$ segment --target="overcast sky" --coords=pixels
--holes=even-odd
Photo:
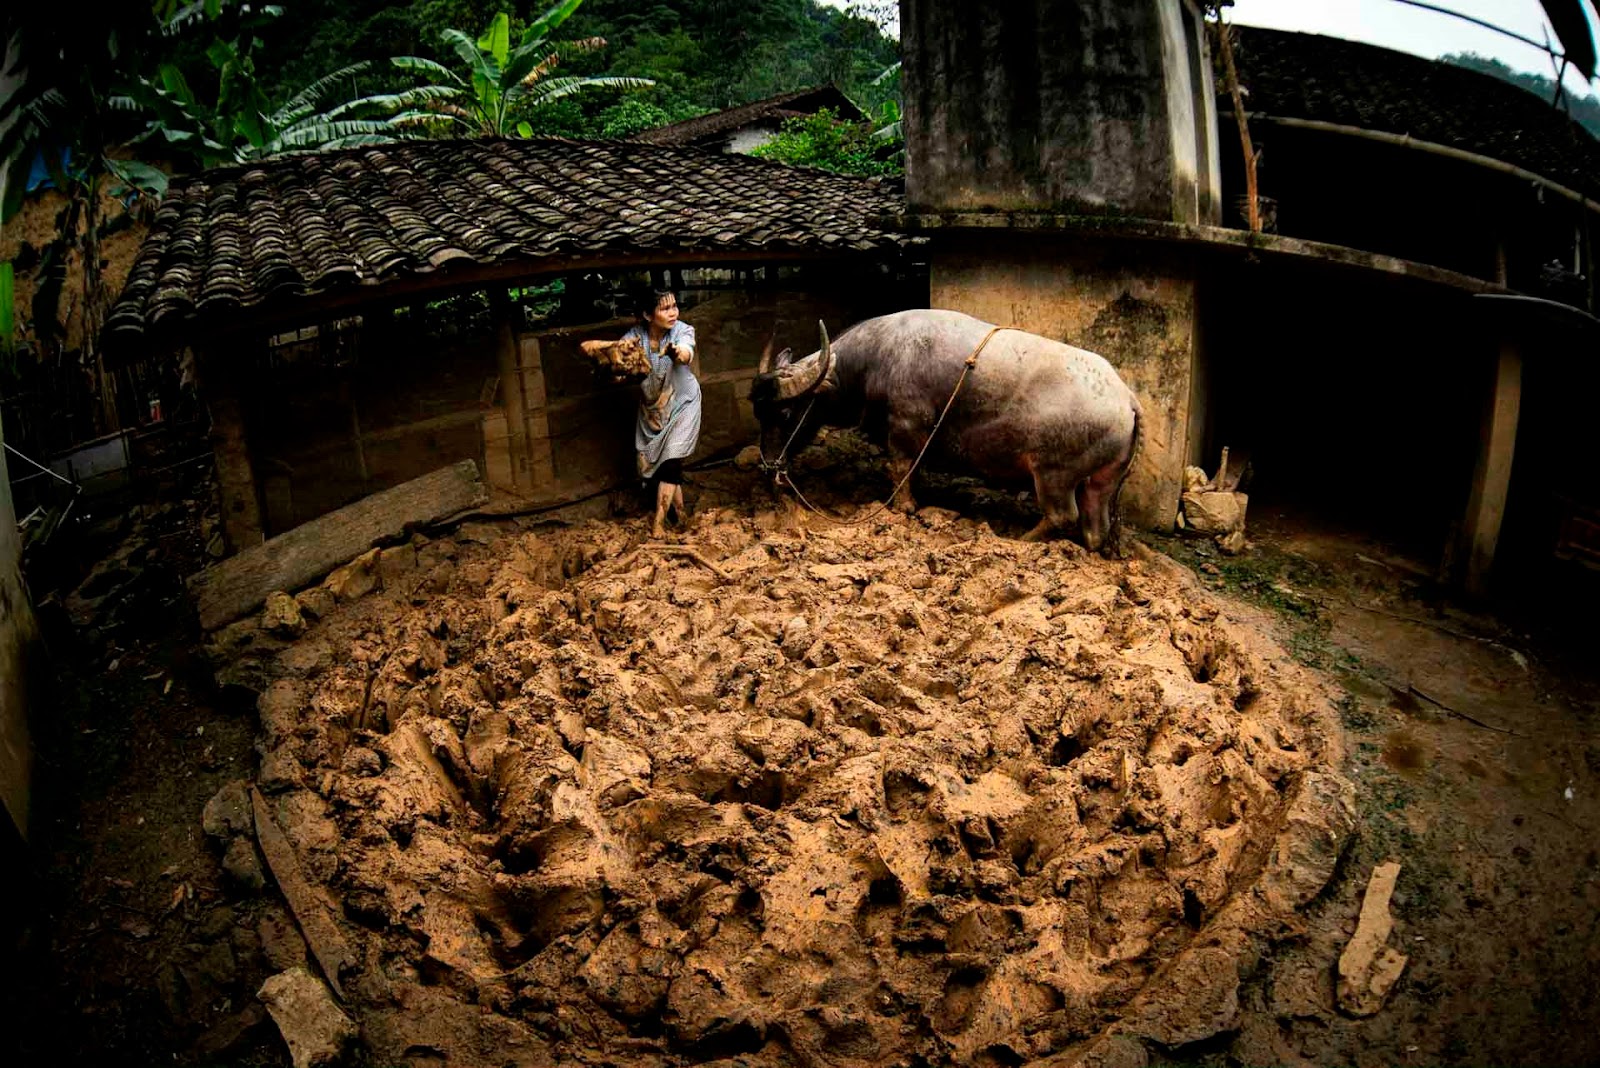
[[[1362,41],[1431,58],[1454,52],[1472,52],[1497,58],[1516,69],[1554,76],[1550,60],[1542,51],[1457,18],[1390,0],[1237,0],[1228,13],[1230,20],[1245,24],[1316,33]],[[1560,50],[1538,0],[1430,0],[1434,5],[1467,14],[1540,42],[1547,38]],[[1569,91],[1581,93],[1591,90],[1580,75],[1568,74]]]
[[[1226,17],[1238,23],[1329,35],[1371,43],[1432,58],[1448,53],[1470,51],[1500,59],[1513,68],[1551,76],[1553,72],[1549,59],[1542,51],[1461,20],[1391,0],[1237,0]],[[1537,41],[1548,39],[1555,43],[1539,0],[1429,0],[1435,5],[1473,16]],[[1593,90],[1577,75],[1568,73],[1569,92],[1581,93]],[[850,8],[853,0],[821,0],[833,7]]]

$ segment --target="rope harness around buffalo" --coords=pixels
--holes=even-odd
[[[788,473],[788,451],[810,415],[818,395],[815,391],[775,461],[768,461],[763,452],[760,465],[763,471],[772,474],[774,487],[787,487],[804,508],[827,521],[839,525],[853,525],[867,521],[886,509],[908,484],[938,433],[970,373],[975,367],[980,354],[995,335],[1006,328],[997,326],[991,328],[966,359],[960,376],[916,458],[892,490],[889,496],[870,510],[847,519],[841,519],[831,515],[809,502]]]

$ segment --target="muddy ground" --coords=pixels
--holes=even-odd
[[[171,576],[158,572],[116,621],[59,652],[73,699],[40,739],[46,779],[37,844],[44,909],[8,978],[16,1063],[288,1063],[253,994],[267,974],[310,958],[293,921],[224,826],[208,841],[199,812],[230,780],[254,778],[334,914],[350,955],[337,972],[373,1063],[688,1063],[730,1057],[754,1064],[1022,1063],[1045,1057],[1224,1063],[1583,1063],[1594,1059],[1597,774],[1591,665],[1566,662],[1560,641],[1458,611],[1439,599],[1417,563],[1369,540],[1255,512],[1257,549],[1236,561],[1163,537],[1119,563],[1010,540],[1030,523],[1015,502],[954,488],[930,499],[960,508],[848,527],[790,522],[761,504],[744,471],[701,473],[691,556],[646,545],[643,518],[558,526],[527,519],[469,527],[388,556],[380,587],[322,612],[296,640],[233,630],[231,688],[215,688]],[[1411,959],[1384,1009],[1358,1021],[1335,1007],[1333,972],[1373,866],[1390,857],[1402,862],[1392,942]],[[132,540],[193,551],[189,511],[145,518]],[[888,486],[871,472],[848,471],[828,504],[846,509]]]

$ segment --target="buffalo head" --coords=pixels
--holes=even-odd
[[[815,413],[812,401],[835,388],[835,382],[829,378],[834,365],[834,356],[825,325],[819,321],[821,346],[817,352],[798,360],[793,359],[791,350],[786,349],[773,358],[771,339],[764,349],[749,395],[754,412],[761,425],[761,448],[763,456],[768,462],[786,461],[808,444],[822,424],[820,413]]]

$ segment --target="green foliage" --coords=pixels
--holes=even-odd
[[[897,85],[872,86],[873,80],[898,59],[897,41],[884,35],[873,18],[806,0],[586,0],[561,27],[561,36],[574,40],[604,39],[604,50],[563,50],[562,74],[587,77],[637,77],[655,82],[652,88],[626,91],[589,87],[554,117],[523,116],[534,131],[589,137],[603,136],[607,120],[601,116],[627,98],[658,106],[672,122],[788,91],[833,82],[874,115]],[[276,99],[342,65],[397,55],[421,56],[457,69],[458,56],[442,37],[452,27],[484,27],[502,11],[509,15],[509,41],[515,45],[538,8],[508,0],[413,0],[389,6],[353,0],[285,0],[290,16],[274,29],[258,57],[258,69],[277,78],[268,95]],[[884,11],[868,13],[886,19],[893,7],[883,5]]]
[[[839,173],[865,176],[897,174],[903,167],[896,158],[895,144],[874,136],[871,122],[849,123],[841,121],[831,109],[823,109],[815,114],[786,120],[775,139],[751,152],[755,156],[797,166],[807,166]]]
[[[46,5],[8,5],[3,16],[4,59],[0,66],[0,224],[10,220],[20,207],[31,167],[42,157],[50,162],[57,187],[70,196],[70,183],[80,178],[93,181],[107,171],[107,151],[136,129],[134,118],[116,105],[117,88],[133,73],[144,69],[161,44],[151,9],[136,3],[107,10],[91,20],[75,20]],[[72,159],[71,175],[61,163],[63,157]]]
[[[1443,62],[1490,75],[1529,91],[1548,103],[1555,101],[1556,83],[1552,77],[1515,70],[1499,60],[1472,53],[1453,53],[1439,57]],[[1570,91],[1563,93],[1562,103],[1573,119],[1596,137],[1600,137],[1600,99],[1591,93],[1576,97]]]
[[[605,44],[601,38],[590,38],[566,44],[566,52],[550,43],[550,34],[571,16],[583,0],[562,0],[525,28],[513,49],[510,15],[497,12],[477,40],[457,28],[444,28],[441,38],[465,72],[465,77],[439,64],[414,56],[406,60],[415,72],[434,79],[428,87],[439,95],[425,106],[428,112],[444,120],[442,126],[436,121],[427,124],[429,132],[490,136],[531,136],[535,130],[533,121],[541,110],[582,91],[592,89],[633,89],[651,86],[650,80],[623,76],[551,76],[566,55],[596,51]]]
[[[628,98],[601,113],[601,136],[607,138],[624,138],[636,133],[668,124],[674,121],[665,109],[655,104],[635,98]]]
[[[203,71],[205,92],[197,93],[177,61],[161,62],[154,75],[137,77],[122,100],[126,108],[146,115],[145,131],[134,140],[160,143],[165,154],[200,167],[392,141],[425,116],[419,109],[446,95],[445,91],[428,85],[396,93],[361,96],[358,84],[386,70],[409,71],[407,58],[354,62],[319,78],[275,108],[257,71],[262,39],[256,35],[281,17],[281,8],[225,7],[217,0],[210,0],[201,11],[196,4],[180,10],[162,25],[163,36],[174,40],[177,53],[199,54],[210,68]]]
[[[14,344],[14,270],[12,261],[0,262],[0,356],[10,356]]]

